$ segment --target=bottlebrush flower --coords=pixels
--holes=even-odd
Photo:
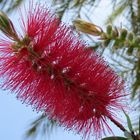
[[[17,98],[24,102],[33,106],[36,110],[45,112],[49,117],[57,120],[62,125],[69,129],[76,130],[77,133],[82,133],[86,139],[90,135],[100,136],[106,129],[110,131],[111,130],[107,122],[106,122],[108,118],[115,118],[115,112],[123,107],[120,101],[124,95],[122,92],[124,87],[123,81],[106,63],[103,59],[96,54],[93,50],[87,49],[85,43],[79,39],[79,37],[74,35],[73,30],[60,21],[57,17],[44,7],[40,5],[35,6],[33,11],[30,4],[29,11],[26,16],[26,20],[22,14],[22,29],[23,33],[14,39],[10,33],[9,36],[0,39],[0,77],[2,78],[1,87],[5,89],[9,89],[17,95]]]

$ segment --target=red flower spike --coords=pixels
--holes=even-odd
[[[17,98],[28,104],[32,105],[37,111],[45,111],[49,117],[57,120],[62,125],[69,129],[76,130],[77,133],[82,133],[85,138],[87,138],[92,135],[99,137],[101,136],[102,132],[105,133],[105,129],[112,131],[108,125],[107,120],[108,117],[115,118],[114,110],[119,110],[124,106],[119,102],[125,94],[122,94],[124,87],[123,80],[107,65],[105,61],[101,58],[93,51],[86,49],[86,45],[77,37],[74,34],[72,29],[64,24],[54,15],[50,11],[39,5],[36,5],[34,11],[30,6],[26,22],[22,16],[22,27],[24,34],[22,38],[20,36],[20,41],[16,41],[7,39],[0,39],[0,75],[2,79],[2,83],[1,84],[2,88],[9,89],[17,94]]]

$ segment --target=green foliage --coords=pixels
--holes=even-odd
[[[8,13],[12,11],[16,8],[20,6],[22,2],[26,1],[24,0],[0,0],[0,9],[6,11],[4,12],[8,12]]]
[[[131,132],[133,132],[132,124],[130,118],[128,114],[123,110],[123,111],[125,115],[127,120],[127,124],[130,131]]]
[[[53,130],[57,128],[57,124],[55,120],[49,120],[46,115],[43,114],[37,118],[32,122],[31,123],[29,126],[29,127],[26,131],[24,136],[26,140],[27,139],[34,139],[41,134],[41,135],[45,137],[45,136],[49,137],[50,135],[51,133],[52,135]]]
[[[115,19],[119,16],[127,9],[128,9],[129,5],[131,4],[131,0],[121,0],[117,5],[114,10],[108,18],[107,17],[106,24],[110,24],[108,23],[112,22],[110,23],[114,22]]]
[[[94,6],[97,2],[97,5],[100,1],[101,0],[96,1],[98,0],[49,0],[51,1],[53,6],[56,7],[57,7],[56,10],[60,18],[63,19],[63,18],[65,14],[66,13],[70,13],[74,15],[70,17],[73,18],[74,18],[74,19],[78,17],[82,17],[80,16],[84,13],[82,13],[82,9],[87,10],[85,11],[89,12],[89,9],[94,9],[92,8],[96,6]],[[84,8],[87,6],[90,8],[88,9]]]
[[[140,134],[140,116],[139,118],[139,136]]]
[[[112,41],[114,41],[113,46],[115,49],[130,48],[139,48],[140,44],[140,40],[139,36],[135,36],[134,33],[126,31],[128,30],[124,28],[118,29],[115,27],[114,28],[110,25],[108,25],[105,33],[104,31],[101,36],[102,41],[100,42],[107,42],[107,40],[109,44]]]

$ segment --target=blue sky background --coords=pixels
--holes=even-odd
[[[10,93],[8,92],[10,91],[4,91],[0,90],[0,139],[3,140],[21,140],[23,139],[23,135],[24,133],[31,121],[39,115],[38,113],[34,112],[30,106],[27,107],[26,105],[17,100],[15,95]],[[102,26],[104,22],[105,17],[110,14],[109,5],[110,0],[102,0],[102,2],[99,7],[99,8],[94,11],[93,16],[92,18],[94,23],[99,25]],[[64,128],[58,128],[52,135],[50,139],[51,140],[81,140],[81,137],[78,135],[73,134],[72,132],[64,131]],[[19,26],[17,23],[18,20],[17,11],[10,15],[10,16],[13,22],[16,23],[16,27],[20,27]],[[112,129],[113,128],[115,135],[122,135],[122,132],[117,128],[115,126],[111,124]],[[44,139],[42,140],[48,140],[48,138]],[[68,22],[70,21],[65,21]],[[123,119],[123,114],[122,117]],[[42,139],[37,139],[40,140]]]
[[[0,130],[0,138],[3,140],[11,140],[9,139],[16,140],[23,140],[23,135],[25,131],[28,127],[31,121],[35,119],[39,114],[33,111],[31,107],[21,103],[20,101],[16,100],[16,99],[15,95],[7,93],[7,91],[0,91]],[[53,133],[50,138],[50,140],[81,140],[81,136],[77,135],[70,131],[67,131],[60,127],[61,128],[57,128]],[[122,135],[122,132],[117,128],[111,124],[111,128],[113,128],[115,134],[120,135]],[[45,138],[47,139],[41,139],[44,140],[48,140],[48,137]],[[41,140],[39,137],[37,140]]]

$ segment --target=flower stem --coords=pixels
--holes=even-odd
[[[127,131],[122,124],[115,120],[113,117],[109,116],[108,117],[110,120],[112,122],[119,128],[124,132],[126,132]]]
[[[124,127],[124,126],[113,118],[114,117],[109,116],[108,117],[112,123],[113,122],[119,129],[120,127],[120,131],[121,130],[124,132],[128,132],[129,133]],[[130,132],[130,134],[133,139],[134,140],[140,140],[139,137],[140,136],[135,135],[134,132]]]

